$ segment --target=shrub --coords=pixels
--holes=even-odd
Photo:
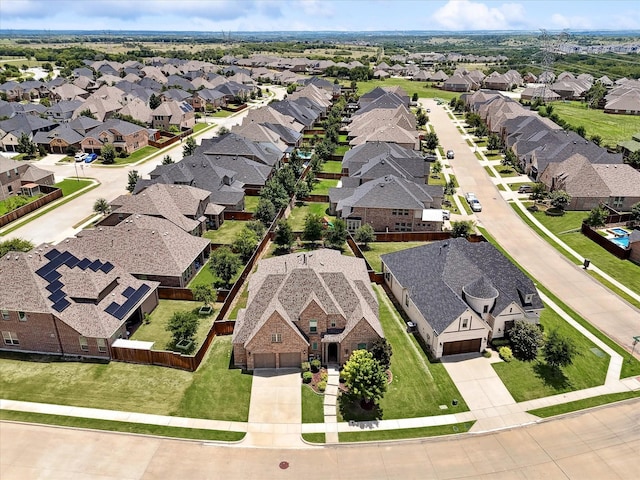
[[[510,348],[506,346],[499,348],[499,354],[502,359],[506,362],[510,362],[513,358],[513,356],[512,352]]]
[[[321,362],[319,359],[315,359],[310,362],[311,370],[311,371],[315,373],[319,371],[321,366]]]
[[[491,358],[492,354],[490,350],[486,350],[486,348],[483,352],[483,356],[486,358]]]
[[[491,343],[493,347],[497,349],[504,346],[510,346],[510,343],[508,339],[504,338],[494,338],[496,339],[492,339]]]
[[[326,382],[328,379],[328,373],[325,371],[320,374],[320,380]]]
[[[339,382],[341,383],[345,383],[346,379],[343,373],[343,371],[340,371],[339,374]]]
[[[303,373],[311,371],[310,370],[310,363],[308,362],[302,362],[301,367],[301,369]]]
[[[311,383],[313,376],[311,372],[307,371],[308,372],[304,372],[302,376],[303,380],[303,383],[307,384]]]
[[[539,349],[543,344],[543,335],[537,324],[527,322],[523,320],[516,320],[509,332],[509,338],[514,356],[520,360],[529,361],[536,359]]]
[[[326,389],[326,385],[327,385],[326,381],[322,381],[317,384],[317,389],[318,387],[319,392],[324,392]]]

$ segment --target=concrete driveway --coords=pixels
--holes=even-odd
[[[633,335],[640,335],[640,311],[604,287],[579,267],[568,260],[529,228],[503,199],[495,185],[453,123],[443,107],[428,99],[422,99],[420,103],[431,110],[430,117],[441,143],[445,149],[455,149],[455,159],[450,162],[462,191],[475,193],[484,208],[481,213],[475,213],[480,226],[484,226],[502,247],[537,280],[583,317],[628,350],[632,350]],[[635,353],[640,359],[640,352]]]
[[[298,447],[302,445],[301,436],[301,378],[299,369],[259,369],[254,371],[253,376],[247,434],[242,444],[247,446],[270,447]]]

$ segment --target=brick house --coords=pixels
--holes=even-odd
[[[124,151],[127,155],[148,145],[149,137],[149,133],[146,128],[132,123],[117,119],[111,119],[92,129],[87,133],[81,143],[82,150],[87,153],[94,153],[99,154],[104,144],[108,143],[113,144],[117,152]]]
[[[39,168],[29,162],[10,159],[0,155],[0,200],[20,194],[24,184],[53,185],[55,182],[53,172]]]
[[[298,367],[300,363],[311,358],[318,358],[325,364],[346,362],[353,350],[369,348],[373,342],[384,336],[378,315],[378,302],[370,284],[364,261],[360,259],[343,256],[335,250],[321,249],[311,253],[286,255],[259,261],[257,270],[249,280],[247,308],[239,310],[233,334],[234,365],[248,369]]]
[[[1,350],[68,356],[93,357],[107,359],[111,358],[110,348],[114,341],[127,336],[127,329],[141,321],[145,313],[152,312],[158,303],[157,283],[139,280],[126,273],[123,269],[108,262],[76,255],[70,251],[51,247],[45,244],[28,252],[11,252],[0,259],[0,329],[2,337]]]
[[[416,325],[418,331],[434,358],[454,354],[483,351],[491,339],[503,337],[518,319],[538,324],[543,304],[532,281],[489,243],[473,243],[461,238],[455,238],[380,256],[385,282],[407,315]]]

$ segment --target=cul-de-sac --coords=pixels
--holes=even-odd
[[[4,0],[0,6],[0,476],[4,478],[188,479],[219,478],[461,479],[495,478],[635,479],[640,433],[640,19],[632,2],[515,2],[458,0],[421,2],[297,1],[95,2]]]

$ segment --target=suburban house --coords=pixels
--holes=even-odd
[[[104,144],[108,143],[113,144],[117,152],[123,152],[130,154],[135,151],[148,145],[149,137],[149,131],[144,127],[132,123],[117,119],[111,119],[97,126],[89,131],[81,142],[82,150],[87,153],[94,153],[99,154]]]
[[[73,129],[69,123],[63,123],[52,130],[47,132],[44,131],[38,132],[34,135],[33,141],[38,147],[43,146],[48,152],[55,153],[66,153],[70,147],[77,151],[80,150],[82,140],[84,139],[84,135]]]
[[[195,113],[193,107],[185,101],[178,101],[173,100],[162,102],[161,105],[152,111],[152,128],[168,131],[172,126],[180,131],[186,130],[192,128],[195,124]]]
[[[0,120],[0,148],[5,151],[10,152],[14,152],[18,151],[19,139],[25,133],[31,140],[37,132],[47,132],[55,128],[58,124],[51,121],[32,114],[20,113],[6,120]]]
[[[571,202],[565,207],[569,210],[590,210],[602,204],[606,204],[618,211],[630,211],[632,206],[640,201],[640,172],[627,164],[592,164],[584,155],[576,154],[561,162],[550,163],[540,177],[540,181],[551,191],[564,190],[571,196]]]
[[[132,215],[145,215],[166,219],[190,234],[200,237],[207,229],[217,229],[223,221],[223,215],[224,207],[210,202],[211,192],[202,189],[184,185],[177,185],[156,183],[140,191],[135,195],[122,195],[110,202],[111,212],[107,217],[100,221],[100,226],[114,226]]]
[[[249,279],[247,307],[238,312],[232,340],[234,364],[247,369],[297,367],[304,361],[315,358],[320,359],[323,364],[343,364],[354,350],[371,348],[372,343],[384,336],[378,313],[378,302],[370,284],[364,260],[356,258],[343,256],[336,250],[320,249],[309,253],[284,255],[260,261],[256,271]]]
[[[409,318],[413,322],[434,358],[455,354],[483,351],[492,338],[502,338],[518,319],[538,324],[543,304],[532,281],[505,257],[491,244],[486,242],[472,243],[462,238],[454,238],[396,252],[382,255],[381,258],[385,282]]]
[[[96,228],[80,231],[75,238],[66,239],[63,244],[84,255],[105,259],[121,267],[136,278],[158,282],[163,286],[184,288],[206,262],[210,249],[210,243],[208,239],[191,235],[168,220],[162,218],[136,214],[131,216],[114,226],[100,226]]]
[[[423,183],[418,183],[392,175],[371,180],[356,187],[331,188],[329,192],[330,212],[345,220],[348,231],[353,232],[367,222],[377,232],[441,231],[443,220],[441,206],[443,195],[443,186],[430,186]]]
[[[3,339],[0,350],[79,357],[111,358],[110,347],[117,338],[126,338],[129,327],[140,322],[145,314],[154,310],[158,303],[157,282],[136,279],[120,267],[106,261],[78,254],[64,247],[54,247],[44,244],[28,252],[10,252],[0,259],[0,328]]]
[[[55,181],[53,172],[39,168],[30,162],[14,160],[0,155],[0,201],[9,197],[22,194],[22,190],[23,186],[36,184],[37,185],[54,185]],[[33,192],[33,186],[30,191]]]

